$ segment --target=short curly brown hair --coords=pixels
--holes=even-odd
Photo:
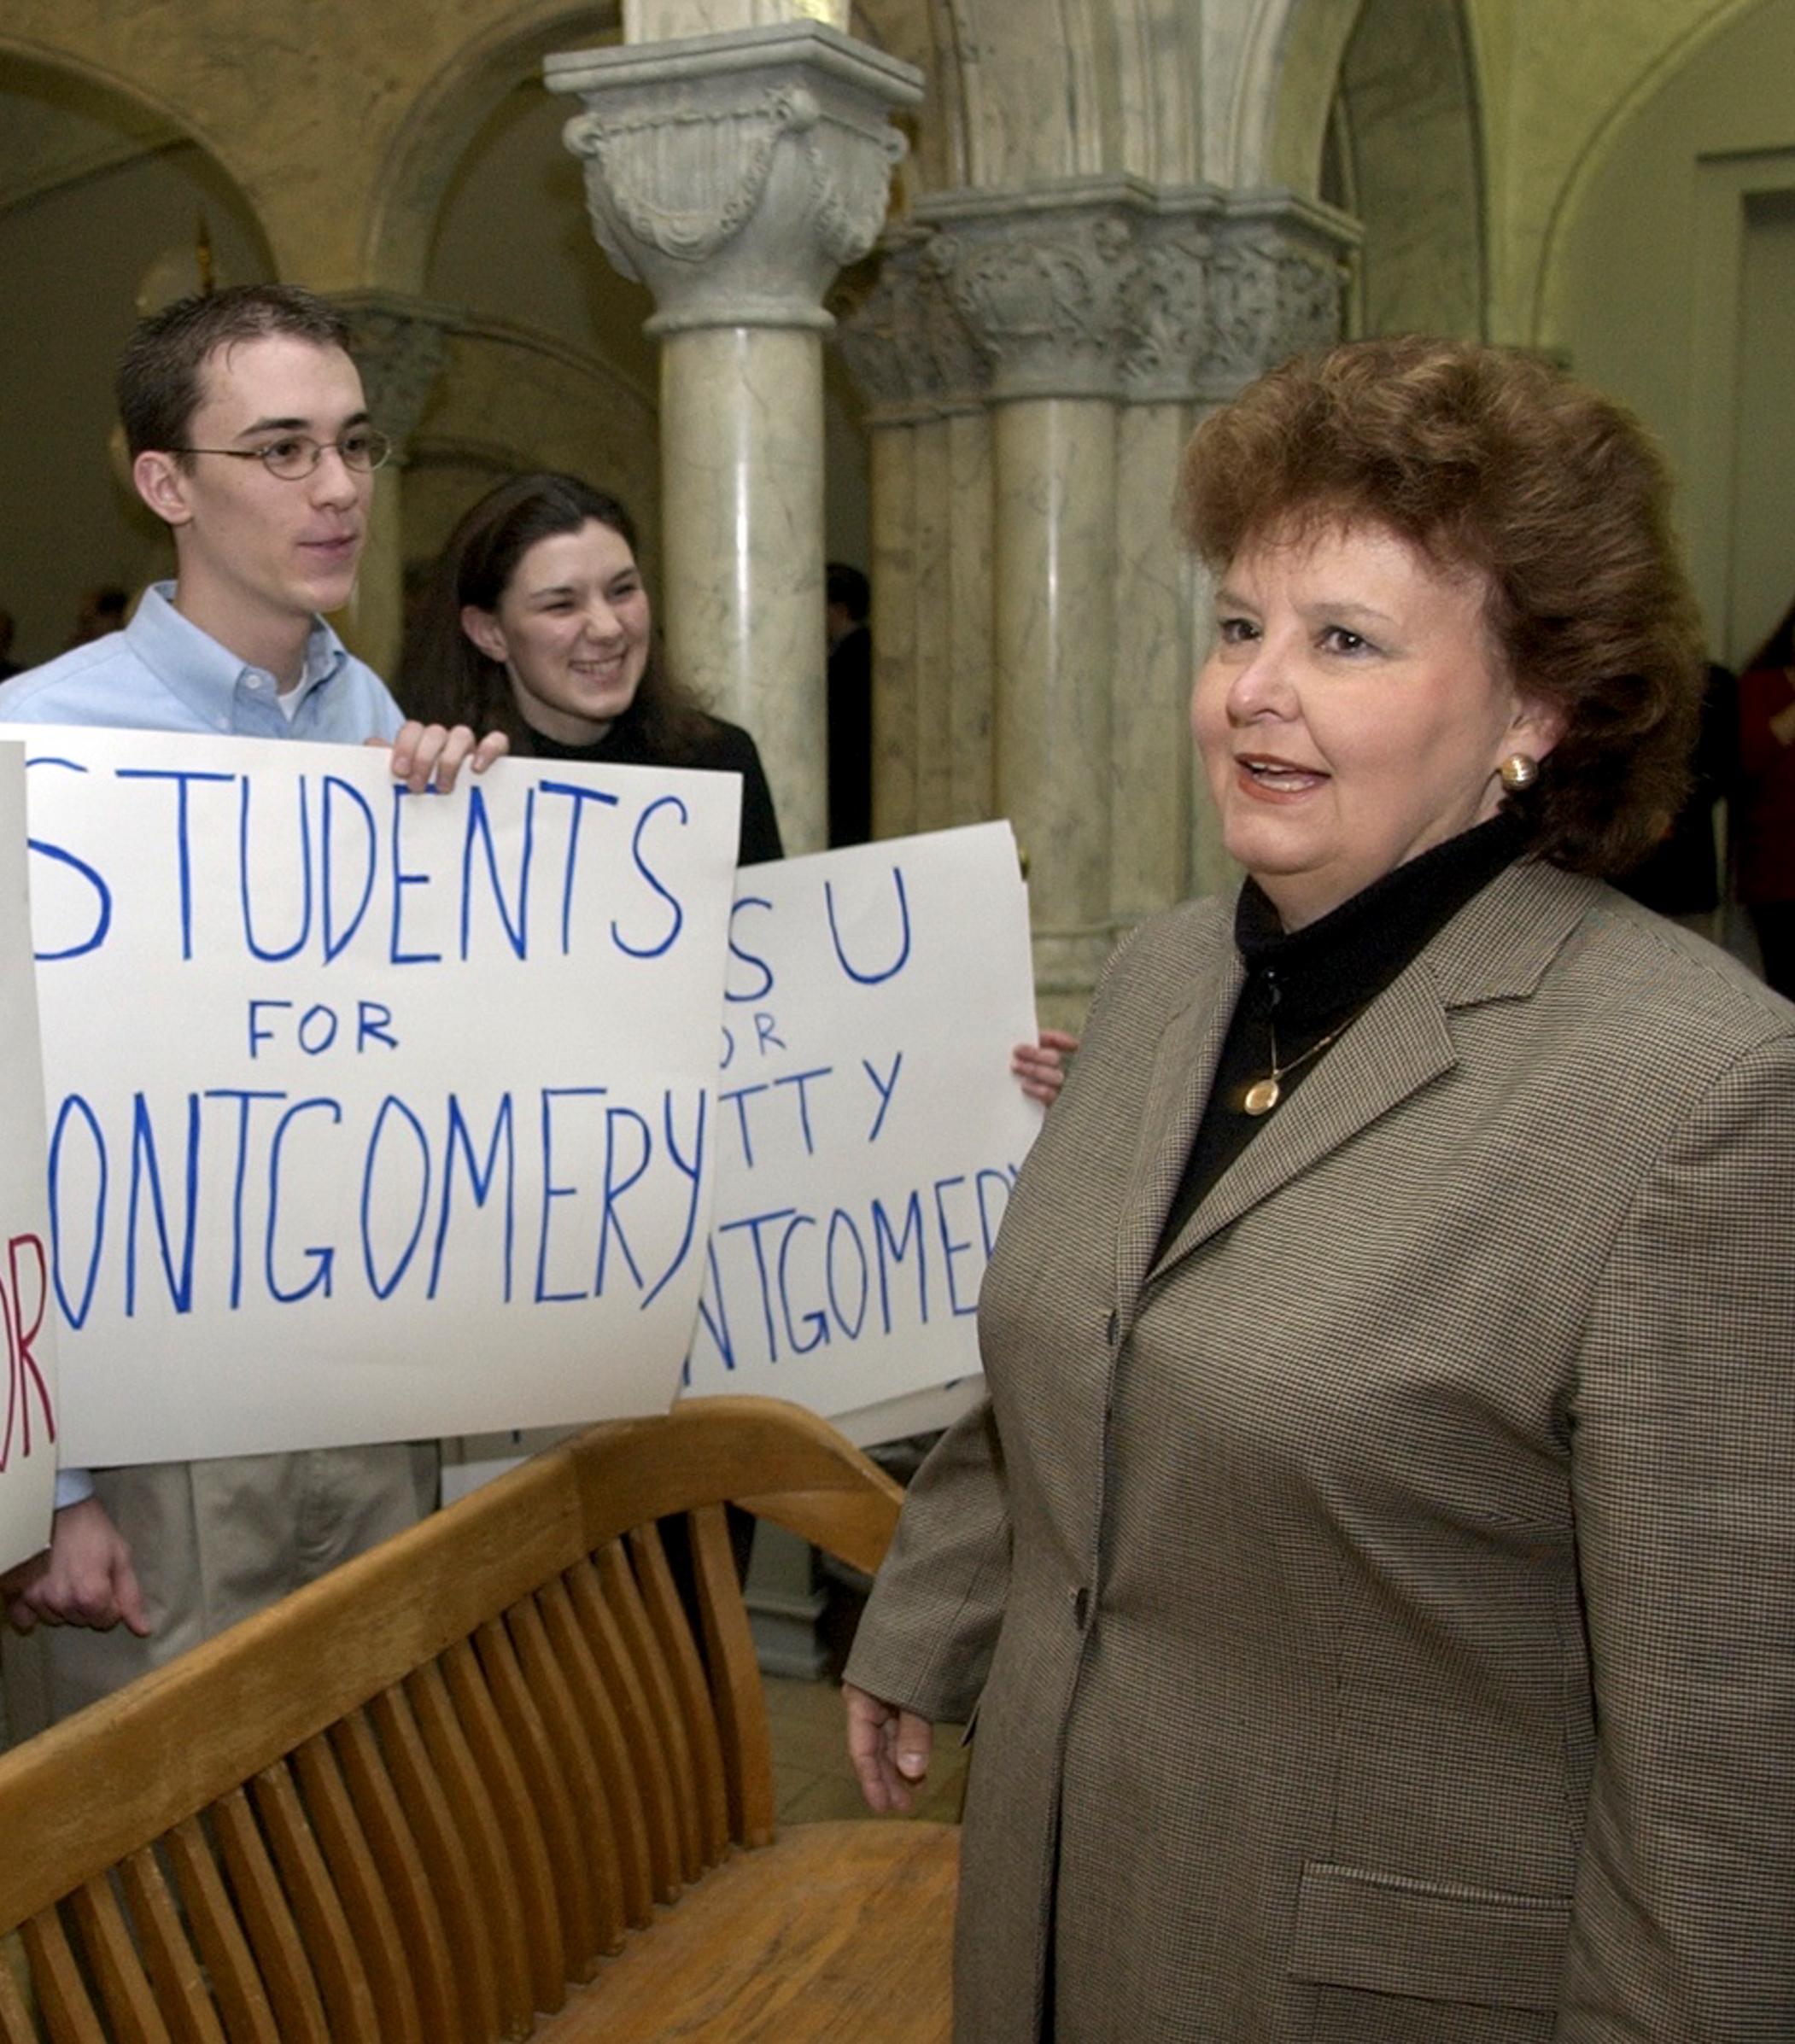
[[[1613,874],[1634,865],[1663,834],[1684,797],[1704,675],[1701,620],[1670,526],[1669,472],[1645,429],[1623,408],[1535,357],[1482,345],[1418,336],[1363,340],[1294,360],[1265,376],[1197,428],[1180,472],[1180,526],[1195,552],[1219,569],[1251,541],[1336,523],[1375,523],[1412,543],[1439,567],[1480,572],[1488,586],[1484,616],[1492,642],[1519,687],[1558,710],[1564,731],[1533,790],[1511,804],[1529,821],[1532,851],[1571,870]]]

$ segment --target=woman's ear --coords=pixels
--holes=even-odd
[[[460,610],[460,623],[465,634],[484,656],[501,667],[507,662],[508,651],[505,635],[494,614],[475,605],[466,604]]]
[[[1562,709],[1543,698],[1522,695],[1517,699],[1515,716],[1508,735],[1513,750],[1525,752],[1536,760],[1543,760],[1554,749],[1564,735],[1565,718]]]

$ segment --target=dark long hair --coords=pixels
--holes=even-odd
[[[494,488],[462,517],[439,557],[406,634],[396,694],[407,714],[425,721],[467,725],[477,733],[503,729],[521,750],[529,750],[533,735],[518,710],[506,669],[477,648],[461,627],[461,611],[467,605],[495,613],[521,560],[537,541],[597,523],[622,536],[634,555],[640,551],[634,520],[619,499],[567,473],[533,472],[516,476]],[[710,723],[694,697],[669,675],[655,634],[634,699],[624,715],[652,756],[673,764],[686,760]]]

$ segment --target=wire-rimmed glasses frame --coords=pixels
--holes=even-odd
[[[254,448],[172,447],[165,451],[178,455],[210,454],[245,460],[258,460],[278,479],[298,482],[314,474],[326,452],[335,451],[347,469],[365,474],[380,469],[390,457],[393,446],[390,437],[373,426],[359,426],[350,429],[333,442],[321,442],[309,434],[286,434]]]

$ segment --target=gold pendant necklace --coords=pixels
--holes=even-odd
[[[1281,1082],[1283,1078],[1326,1048],[1342,1033],[1354,1017],[1341,1024],[1295,1058],[1283,1064],[1279,1064],[1274,1022],[1267,1015],[1272,1048],[1272,1070],[1269,1075],[1253,1083],[1246,1089],[1242,1105],[1248,1116],[1260,1118],[1275,1109],[1283,1097]]]

